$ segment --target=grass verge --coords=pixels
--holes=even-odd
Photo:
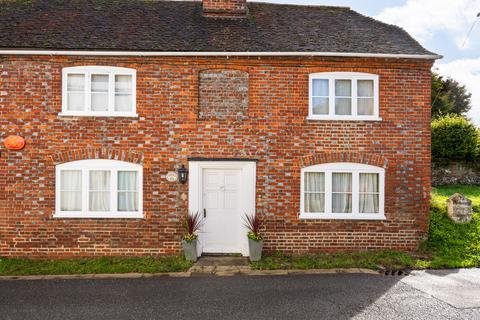
[[[321,253],[317,254],[301,255],[286,255],[278,252],[265,257],[260,261],[251,263],[252,269],[264,270],[287,269],[323,269],[346,268],[363,268],[376,269],[380,266],[390,269],[402,269],[415,267],[417,261],[407,253],[390,251],[384,251],[382,252],[343,253],[333,254],[325,254]]]
[[[0,259],[0,275],[6,276],[15,275],[43,275],[76,274],[122,273],[150,273],[179,272],[188,270],[193,264],[182,257],[172,256],[170,257],[162,257],[156,258],[152,257],[130,258],[123,258],[111,257],[76,259],[50,260],[12,259]]]
[[[430,215],[429,237],[427,241],[422,245],[422,249],[430,254],[431,258],[426,267],[433,268],[480,267],[480,186],[458,186],[448,186],[433,188]],[[465,224],[454,224],[448,217],[446,207],[446,201],[449,196],[457,192],[465,194],[472,202],[474,212],[472,218],[472,222]]]
[[[294,255],[287,255],[280,253],[265,256],[260,262],[251,262],[252,268],[262,270],[285,269],[305,269],[354,268],[365,268],[376,269],[380,266],[390,269],[399,269],[410,268],[415,269],[432,268],[436,269],[443,268],[480,267],[480,186],[473,186],[454,185],[432,188],[432,196],[430,214],[429,237],[421,246],[418,252],[412,253],[407,253],[391,251],[354,253]],[[455,224],[447,217],[446,204],[447,198],[457,192],[466,195],[472,202],[474,212],[472,222],[468,224]]]

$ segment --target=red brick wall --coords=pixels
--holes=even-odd
[[[218,157],[257,158],[257,213],[266,219],[266,249],[294,252],[319,251],[351,251],[392,248],[413,250],[427,233],[430,181],[430,61],[338,58],[156,58],[22,57],[0,56],[0,140],[13,133],[27,138],[27,147],[21,151],[0,150],[0,256],[58,257],[102,255],[142,255],[179,253],[181,230],[179,218],[187,209],[187,201],[182,199],[182,194],[188,194],[188,186],[166,181],[165,174],[186,161],[187,157]],[[54,219],[54,164],[93,157],[126,159],[144,165],[144,220],[104,219]],[[300,170],[302,166],[333,161],[348,161],[375,164],[386,168],[386,221],[299,220]],[[111,65],[135,68],[137,72],[137,118],[75,117],[58,117],[61,107],[61,68],[75,65]],[[308,74],[323,71],[346,71],[375,73],[380,75],[380,121],[370,122],[305,120],[308,113]],[[199,72],[210,69],[234,69],[249,73],[249,106],[246,118],[235,120],[198,120]]]
[[[249,83],[248,72],[244,71],[228,69],[216,69],[212,70],[202,70],[199,74],[199,119],[240,119],[247,116],[248,108],[248,95]]]

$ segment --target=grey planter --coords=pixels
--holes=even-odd
[[[184,252],[185,259],[191,261],[196,262],[197,260],[197,240],[191,241],[193,242],[188,242],[184,240],[182,240],[182,245]]]
[[[255,240],[248,239],[249,241],[249,257],[250,261],[258,261],[261,259],[263,246],[263,240],[257,241],[253,241]]]

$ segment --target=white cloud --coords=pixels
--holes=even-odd
[[[480,11],[480,1],[476,0],[407,0],[404,5],[395,7],[385,8],[376,18],[382,21],[392,24],[399,25],[421,42],[429,41],[436,33],[440,32],[444,35],[446,33],[453,38],[459,49],[464,41],[466,33],[475,19],[476,13]]]
[[[472,108],[468,116],[480,127],[480,58],[475,59],[461,59],[446,63],[442,63],[440,62],[435,65],[438,69],[438,70],[442,75],[449,76],[466,86],[467,90],[472,94]]]

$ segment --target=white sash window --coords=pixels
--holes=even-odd
[[[127,68],[98,66],[83,66],[79,67],[74,67],[64,68],[62,74],[62,111],[61,115],[86,116],[137,116],[136,111],[136,70]]]
[[[56,167],[56,210],[55,217],[64,218],[143,218],[142,207],[142,167],[137,164],[114,160],[94,159],[96,160],[80,160],[61,164]]]
[[[329,72],[327,73],[318,73],[310,74],[309,79],[309,114],[308,119],[313,120],[382,120],[379,116],[379,75],[363,73],[335,72]]]
[[[301,169],[301,205],[300,218],[313,219],[354,219],[377,220],[385,219],[384,206],[385,170],[382,168],[368,165],[352,163],[330,163],[326,164],[316,165]]]

